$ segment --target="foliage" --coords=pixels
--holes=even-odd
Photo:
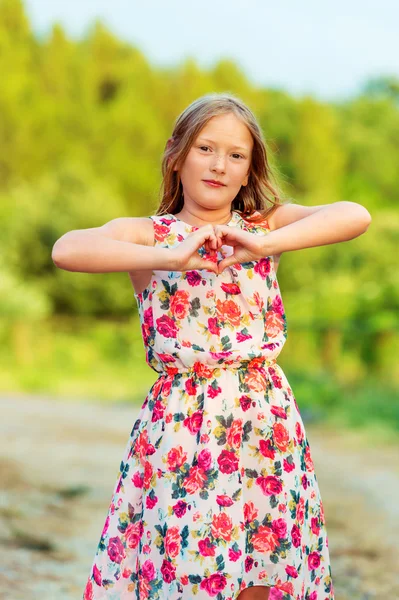
[[[82,40],[71,40],[57,23],[46,38],[39,39],[32,31],[21,0],[0,0],[0,139],[0,215],[3,230],[0,240],[0,312],[20,328],[21,320],[58,316],[127,318],[136,308],[128,275],[71,273],[55,268],[50,253],[55,240],[69,230],[98,226],[118,216],[139,216],[154,213],[159,200],[161,155],[178,113],[198,96],[216,90],[237,94],[253,108],[265,133],[271,160],[285,194],[304,204],[323,204],[343,199],[362,203],[372,213],[373,221],[366,235],[346,243],[294,252],[282,257],[279,276],[288,317],[293,328],[307,327],[317,333],[321,363],[337,372],[346,372],[340,358],[347,349],[355,349],[361,362],[354,371],[360,377],[366,368],[380,373],[385,364],[395,371],[394,353],[398,331],[399,280],[396,257],[398,244],[399,134],[398,79],[383,76],[366,82],[360,95],[342,103],[323,103],[310,97],[295,99],[282,90],[259,88],[250,83],[234,61],[223,59],[206,71],[191,56],[175,67],[153,67],[139,49],[119,39],[98,21]]]

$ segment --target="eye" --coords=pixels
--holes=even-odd
[[[238,153],[234,153],[231,155],[235,158],[241,159],[245,159],[246,158]],[[201,146],[197,147],[201,150],[205,150],[203,151],[210,149],[208,146]]]

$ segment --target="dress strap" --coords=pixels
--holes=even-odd
[[[149,218],[153,221],[154,237],[154,245],[160,245],[163,247],[168,247],[173,245],[176,241],[176,234],[172,230],[172,224],[174,223],[174,219],[169,216],[171,215],[151,215]]]
[[[243,220],[246,226],[247,227],[251,228],[254,232],[255,233],[259,231],[261,232],[263,230],[271,231],[269,226],[268,219],[266,218],[261,221],[255,222],[249,221],[243,218]],[[259,211],[255,211],[252,216],[257,216],[261,214]]]

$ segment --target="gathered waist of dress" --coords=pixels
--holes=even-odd
[[[264,370],[270,366],[275,366],[277,363],[275,358],[271,358],[268,356],[258,356],[251,359],[239,360],[226,360],[219,364],[210,364],[198,361],[189,366],[181,365],[183,364],[175,365],[167,364],[163,365],[163,371],[159,374],[170,376],[185,374],[189,376],[210,378],[218,371],[230,371],[234,372],[240,370],[248,371],[251,370]]]

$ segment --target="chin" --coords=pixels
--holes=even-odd
[[[226,208],[226,204],[222,203],[217,203],[210,201],[204,201],[199,203],[198,204],[203,208],[213,210],[219,210],[225,208]],[[227,205],[230,206],[230,205],[231,204]]]

